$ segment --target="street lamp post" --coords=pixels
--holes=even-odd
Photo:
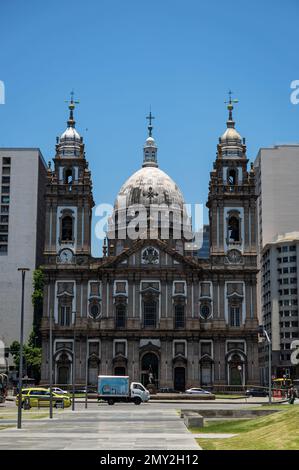
[[[267,339],[266,340],[268,344],[268,388],[269,404],[273,403],[272,402],[272,360],[271,362],[272,356],[272,347],[271,340],[264,326],[263,325],[259,327],[259,331],[260,335]]]
[[[85,378],[85,409],[87,409],[88,405],[88,390],[87,392],[88,384],[88,371],[89,359],[88,342],[88,335],[86,338],[86,371]]]
[[[49,418],[52,419],[53,417],[53,349],[52,328],[52,310],[50,310],[49,315],[49,381],[50,399],[49,414]]]
[[[22,395],[23,361],[23,347],[24,325],[24,295],[25,279],[26,271],[29,271],[29,268],[18,268],[22,275],[22,284],[21,307],[21,315],[20,338],[20,347],[19,370],[19,375],[18,388],[19,388],[18,407],[17,428],[21,430],[22,424]]]
[[[72,411],[76,410],[75,409],[75,362],[76,344],[75,323],[76,321],[76,312],[71,312],[73,313],[74,321],[73,326],[74,330],[73,339],[73,355],[72,374]]]

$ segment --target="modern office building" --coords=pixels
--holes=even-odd
[[[261,276],[262,284],[262,312],[263,322],[266,329],[270,334],[272,341],[272,374],[278,377],[287,376],[295,379],[297,370],[295,365],[291,363],[292,343],[299,338],[298,313],[298,283],[299,261],[299,232],[293,232],[279,236],[272,243],[267,243],[262,252]],[[260,359],[262,363],[262,380],[266,384],[268,375],[268,349],[260,345]]]
[[[34,269],[41,264],[43,254],[45,201],[44,197],[45,181],[47,172],[45,163],[39,148],[0,148],[0,172],[1,184],[0,225],[0,339],[7,349],[14,340],[19,340],[20,333],[21,285],[21,274],[17,268],[24,267],[31,269],[26,275],[25,288],[25,306],[24,339],[27,339],[32,329],[33,317],[32,296],[32,279]]]
[[[258,223],[258,265],[260,269],[257,286],[258,298],[257,304],[259,321],[264,324],[272,340],[273,358],[273,375],[283,374],[283,370],[292,370],[290,359],[290,352],[283,348],[288,348],[288,340],[284,344],[284,339],[291,339],[289,335],[296,334],[296,331],[280,331],[281,324],[295,325],[298,320],[294,318],[285,321],[280,319],[280,311],[283,315],[283,308],[279,309],[279,302],[296,302],[294,291],[298,285],[282,286],[283,293],[289,290],[291,298],[278,298],[281,289],[280,281],[287,283],[288,279],[280,278],[281,275],[292,274],[290,282],[295,283],[294,278],[296,278],[294,260],[290,266],[286,265],[281,261],[280,266],[276,266],[275,257],[279,249],[288,250],[288,237],[296,237],[293,232],[299,232],[299,192],[298,188],[299,172],[299,144],[279,145],[268,148],[261,148],[255,161]],[[268,363],[268,352],[264,344],[260,343],[259,352],[262,380],[267,377]],[[281,256],[282,260],[288,258],[288,263],[296,257],[295,253],[289,255]],[[290,305],[293,309],[292,316],[297,309],[296,305]],[[287,237],[285,244],[280,247],[279,243]],[[288,338],[282,338],[279,336],[286,334]],[[296,242],[291,246],[297,246]]]
[[[299,230],[299,193],[298,189],[299,169],[299,144],[291,145],[278,145],[273,147],[260,149],[254,164],[255,166],[257,195],[258,223],[258,237],[260,252],[267,243],[272,242],[275,238],[283,233],[287,233]]]

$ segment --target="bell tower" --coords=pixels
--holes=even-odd
[[[253,164],[248,171],[248,160],[246,154],[245,138],[242,138],[235,128],[235,122],[233,118],[234,103],[239,102],[232,99],[230,91],[227,105],[228,113],[227,128],[218,141],[216,159],[210,176],[209,193],[207,205],[209,209],[210,235],[210,249],[211,257],[218,256],[224,256],[228,260],[236,261],[246,254],[256,254],[256,206],[255,181]]]
[[[46,203],[46,237],[44,254],[48,263],[75,263],[77,257],[83,258],[91,255],[91,217],[94,204],[92,193],[92,181],[85,155],[83,139],[75,129],[74,110],[79,101],[74,101],[73,91],[69,102],[68,100],[69,116],[66,129],[56,141],[56,153],[52,170],[50,161],[47,176]]]

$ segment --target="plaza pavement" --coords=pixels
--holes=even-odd
[[[27,420],[23,422],[23,429],[9,428],[0,431],[0,451],[6,449],[35,449],[78,450],[82,449],[95,450],[134,450],[138,449],[151,450],[200,450],[193,435],[188,431],[179,416],[175,407],[147,404],[136,406],[132,404],[117,404],[113,406],[92,404],[86,411],[82,404],[78,404],[76,411],[66,410],[54,410],[54,419],[43,419]],[[3,425],[6,420],[0,420]]]
[[[117,404],[110,406],[104,403],[89,402],[87,411],[82,402],[76,403],[76,409],[54,410],[54,418],[30,419],[29,412],[23,411],[23,415],[26,419],[21,430],[16,429],[16,419],[5,419],[5,412],[0,422],[13,427],[0,430],[0,450],[11,449],[16,449],[87,450],[201,450],[196,442],[195,438],[204,436],[190,433],[179,416],[179,409],[188,407],[188,409],[224,409],[237,409],[254,405],[252,400],[246,404],[232,402],[224,404],[220,402],[188,403],[184,400],[180,403],[165,403],[151,402],[137,406],[133,404]],[[7,402],[5,408],[9,413],[17,411],[14,402]],[[39,411],[44,416],[48,409],[43,408]],[[209,437],[219,438],[221,436],[211,435]]]

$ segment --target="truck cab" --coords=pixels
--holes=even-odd
[[[150,394],[148,390],[140,383],[136,382],[132,382],[130,386],[131,394],[131,398],[141,397],[140,398],[142,402],[147,402],[150,398]]]

